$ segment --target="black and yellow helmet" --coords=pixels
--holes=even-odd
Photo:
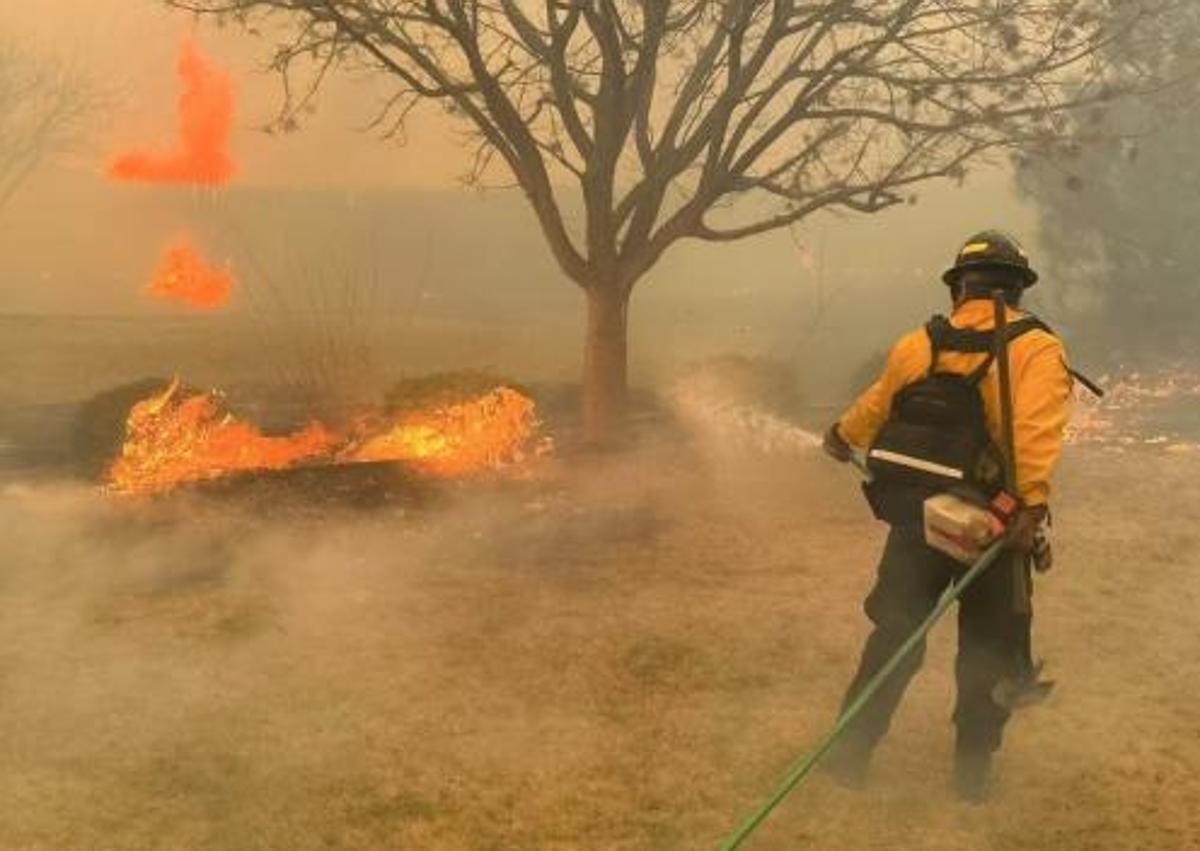
[[[954,285],[962,273],[971,269],[1008,269],[1018,271],[1023,281],[1023,287],[1027,288],[1034,285],[1040,276],[1031,267],[1027,256],[1017,241],[1012,237],[1000,231],[988,230],[974,235],[967,241],[957,254],[954,265],[943,274],[942,279],[947,285]]]

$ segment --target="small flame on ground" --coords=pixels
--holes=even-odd
[[[213,268],[184,240],[171,246],[163,257],[148,289],[150,295],[161,299],[178,301],[200,310],[209,310],[221,307],[227,304],[233,283],[232,275]]]
[[[172,184],[179,183],[215,186],[226,183],[234,174],[236,168],[228,146],[235,105],[234,85],[230,75],[212,65],[199,54],[189,38],[182,43],[177,69],[184,89],[178,101],[178,137],[175,149],[167,152],[136,151],[119,156],[109,165],[109,176],[117,180]]]
[[[290,436],[268,436],[229,413],[216,392],[187,393],[176,379],[166,390],[135,405],[128,416],[125,444],[109,471],[109,487],[118,492],[129,494],[163,493],[181,483],[215,479],[240,472],[372,462],[402,462],[432,476],[454,478],[507,468],[548,450],[548,442],[538,442],[539,423],[533,401],[515,390],[503,386],[461,403],[391,416],[376,415],[362,418],[341,434],[317,422]]]

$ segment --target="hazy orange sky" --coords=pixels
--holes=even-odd
[[[363,130],[387,94],[386,80],[333,79],[303,131],[285,137],[269,136],[257,129],[275,117],[280,97],[279,79],[261,69],[273,43],[168,9],[162,0],[0,0],[0,41],[14,41],[30,53],[67,57],[95,81],[113,104],[74,154],[45,163],[4,209],[0,227],[0,312],[127,312],[162,308],[145,298],[144,289],[166,248],[187,233],[218,267],[238,253],[229,234],[237,216],[262,216],[252,223],[256,240],[287,242],[287,253],[345,251],[363,222],[348,213],[358,195],[393,195],[369,226],[391,235],[381,246],[385,255],[407,250],[431,258],[439,276],[494,290],[498,280],[540,279],[573,295],[542,242],[536,223],[516,192],[479,195],[460,188],[456,179],[469,164],[457,130],[434,106],[418,112],[406,147]],[[985,169],[967,193],[943,182],[922,188],[922,205],[878,216],[821,216],[797,228],[730,247],[681,243],[654,271],[654,293],[737,290],[748,277],[758,287],[790,292],[815,276],[812,268],[800,262],[799,244],[810,258],[816,245],[830,275],[855,274],[897,291],[927,292],[961,240],[971,231],[996,226],[1012,229],[1036,250],[1036,214],[1016,199],[1004,169]],[[113,182],[104,175],[114,156],[130,151],[169,149],[177,141],[178,57],[181,43],[190,35],[207,59],[233,74],[240,94],[232,146],[238,169],[234,183],[216,192],[180,186],[142,186]],[[470,268],[484,238],[502,260]],[[427,245],[412,244],[408,230],[421,235]],[[334,192],[284,192],[328,188]],[[421,190],[382,194],[375,190]]]
[[[178,86],[174,68],[180,41],[190,32],[203,53],[232,72],[238,84],[239,102],[233,146],[240,165],[239,181],[251,185],[302,184],[436,188],[451,186],[466,164],[456,136],[435,109],[426,109],[413,121],[407,147],[363,129],[387,90],[376,81],[373,85],[343,76],[333,81],[304,131],[282,138],[268,136],[257,130],[272,118],[279,103],[279,78],[261,70],[272,46],[268,39],[249,36],[234,27],[223,28],[166,7],[160,0],[7,0],[0,5],[0,34],[32,53],[64,56],[79,65],[113,98],[113,111],[98,123],[89,152],[97,161],[80,156],[72,167],[103,169],[105,157],[116,151],[170,142],[174,131]]]

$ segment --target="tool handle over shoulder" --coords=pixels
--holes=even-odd
[[[1003,292],[997,289],[993,293],[994,319],[993,354],[998,376],[1002,446],[1005,463],[1004,467],[1005,489],[1010,493],[1017,494],[1017,469],[1015,447],[1013,404],[1010,361],[1008,347],[1008,332],[1007,307]]]

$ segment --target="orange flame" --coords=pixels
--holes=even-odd
[[[508,468],[550,448],[545,441],[538,443],[539,424],[532,399],[503,386],[465,402],[390,417],[377,415],[362,418],[342,435],[317,422],[292,435],[272,437],[230,415],[216,392],[185,394],[176,378],[166,390],[134,405],[127,419],[126,438],[120,455],[109,468],[108,485],[115,491],[128,494],[160,493],[186,482],[209,480],[247,471],[386,461],[405,463],[426,474],[439,477],[460,477]]]
[[[162,299],[179,301],[201,310],[209,310],[224,306],[228,301],[233,282],[232,275],[213,268],[184,240],[168,248],[147,290],[150,295]]]
[[[158,492],[182,482],[210,479],[245,470],[282,469],[326,455],[335,443],[334,435],[316,422],[294,435],[269,438],[252,426],[238,420],[226,411],[219,396],[213,393],[182,394],[177,378],[166,390],[133,406],[128,417],[126,439],[121,453],[110,469],[110,480],[116,489],[130,493]]]
[[[226,183],[234,174],[235,166],[229,150],[229,139],[233,118],[235,97],[232,79],[227,73],[214,67],[198,53],[190,40],[183,41],[177,66],[184,90],[178,101],[179,121],[177,147],[175,151],[154,153],[141,151],[128,153],[115,159],[109,167],[109,176],[117,180],[159,183],[180,183],[215,185]]]
[[[524,446],[536,428],[537,420],[533,400],[510,388],[499,387],[482,396],[462,403],[400,416],[380,430],[359,424],[360,440],[341,455],[348,461],[404,461],[434,475],[454,477],[519,462],[524,459]]]

